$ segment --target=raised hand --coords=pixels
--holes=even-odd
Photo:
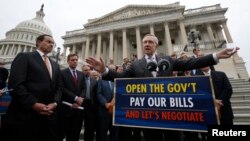
[[[226,48],[222,50],[221,50],[218,52],[216,54],[219,60],[220,59],[225,59],[230,57],[237,52],[240,48],[238,47],[234,48]]]
[[[105,65],[102,58],[98,59],[92,57],[88,57],[86,60],[86,61],[89,65],[88,66],[95,69],[97,71],[101,73],[105,71]]]

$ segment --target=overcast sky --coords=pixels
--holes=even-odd
[[[99,17],[118,9],[125,6],[129,4],[144,4],[157,5],[168,4],[178,2],[178,0],[0,0],[0,39],[4,39],[6,32],[12,29],[19,23],[23,21],[31,19],[35,17],[35,12],[39,10],[42,4],[44,3],[44,8],[45,16],[44,21],[50,28],[53,34],[54,38],[57,43],[57,46],[62,46],[63,41],[60,37],[66,34],[64,32],[83,28],[83,24],[87,23],[87,20]],[[219,4],[224,8],[229,8],[226,14],[226,18],[228,18],[228,27],[234,42],[240,47],[239,54],[245,61],[249,73],[250,71],[250,56],[249,58],[250,49],[248,41],[250,40],[250,32],[249,28],[250,24],[249,14],[250,16],[249,0],[179,0],[180,4],[186,7],[186,9],[194,8],[198,8],[204,6]]]

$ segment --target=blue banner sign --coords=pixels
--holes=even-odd
[[[6,111],[11,101],[11,95],[10,97],[9,92],[5,92],[0,98],[0,114],[2,114],[6,113]]]
[[[197,77],[180,77],[158,78],[147,78],[125,79],[115,79],[115,98],[114,117],[113,124],[117,126],[139,127],[144,128],[169,129],[175,130],[196,131],[207,131],[207,125],[214,124],[218,124],[218,115],[214,103],[214,96],[211,78],[206,76],[201,76]]]

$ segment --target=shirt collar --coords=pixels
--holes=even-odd
[[[155,53],[150,57],[146,54],[145,53],[145,58],[146,60],[150,60],[151,57],[153,60],[156,60],[156,54]]]
[[[77,74],[77,73],[76,69],[73,69],[69,67],[69,69],[72,75],[73,75],[73,71],[75,71],[76,76]]]
[[[207,72],[203,72],[209,75],[211,75],[211,70],[210,68]]]
[[[40,54],[41,58],[42,57],[45,55],[47,54],[45,54],[41,51],[37,49],[36,51]]]

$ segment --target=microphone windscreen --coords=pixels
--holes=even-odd
[[[160,71],[167,71],[168,70],[170,66],[170,62],[169,61],[165,59],[161,59],[158,63],[159,72]]]
[[[156,71],[157,65],[157,63],[153,61],[149,61],[151,62],[148,62],[146,68],[150,71]]]

